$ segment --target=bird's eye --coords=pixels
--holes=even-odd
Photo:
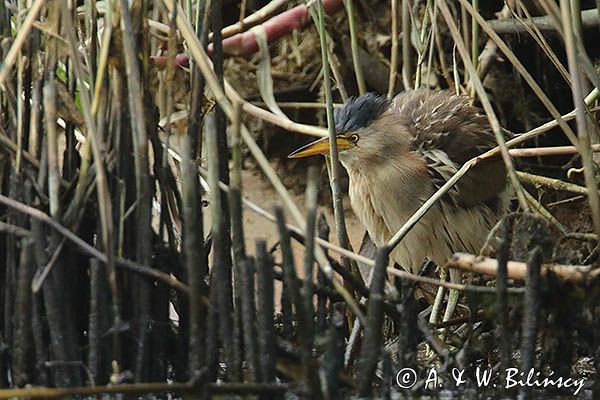
[[[350,134],[349,140],[354,143],[357,143],[359,139],[359,136],[356,134],[352,134],[351,136]]]

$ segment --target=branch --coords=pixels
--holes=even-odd
[[[565,155],[578,154],[577,149],[573,146],[554,146],[552,147],[542,147],[530,148],[510,149],[509,154],[513,157],[531,157],[548,156]],[[592,151],[596,152],[600,152],[600,144],[593,144],[592,147]]]
[[[480,273],[492,276],[497,276],[498,263],[496,259],[481,257],[464,253],[455,253],[452,259],[447,263],[446,267]],[[591,270],[591,266],[579,265],[543,265],[540,273],[543,278],[551,273],[555,274],[561,280],[567,282],[580,283],[589,280],[593,280],[600,274],[600,270]],[[507,266],[508,279],[525,280],[527,273],[527,264],[524,262],[508,261]]]
[[[552,17],[548,16],[532,17],[531,20],[520,21],[516,19],[494,20],[487,21],[489,24],[496,33],[501,34],[515,34],[526,33],[528,28],[536,27],[543,32],[556,32]],[[598,17],[598,11],[595,9],[581,11],[582,27],[586,29],[596,28],[600,25],[600,21]]]

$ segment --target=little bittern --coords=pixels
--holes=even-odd
[[[420,89],[401,93],[392,100],[370,93],[351,99],[335,113],[336,140],[340,161],[349,174],[349,195],[352,207],[376,245],[383,245],[396,233],[412,214],[468,160],[495,146],[496,142],[486,117],[463,96],[454,95],[450,92]],[[390,254],[390,258],[406,270],[416,273],[427,259],[442,267],[454,252],[478,253],[491,229],[507,210],[509,201],[504,165],[499,158],[477,164],[431,209],[421,219]],[[324,138],[306,145],[289,155],[293,158],[329,153],[329,139]],[[456,305],[458,293],[451,293],[444,319],[450,319]],[[456,282],[460,280],[460,273],[451,270],[450,279]]]

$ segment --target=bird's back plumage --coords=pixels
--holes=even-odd
[[[436,189],[440,187],[467,161],[496,146],[496,141],[486,116],[481,113],[479,109],[471,105],[468,97],[455,95],[448,91],[434,91],[421,89],[403,93],[397,96],[391,106],[398,114],[399,122],[408,129],[411,135],[411,143],[413,150],[419,152],[427,160],[429,172]],[[492,208],[498,208],[497,196],[505,190],[506,184],[504,165],[500,157],[482,162],[466,174],[448,193],[446,200],[456,201],[456,205],[467,207],[485,203]]]

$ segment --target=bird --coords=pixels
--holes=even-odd
[[[376,246],[383,246],[437,189],[446,183],[466,161],[496,146],[496,140],[487,118],[478,107],[472,105],[469,97],[446,90],[423,89],[403,91],[392,99],[373,93],[367,93],[350,99],[334,112],[335,130],[339,161],[348,173],[349,181],[348,193],[352,209]],[[479,253],[489,233],[506,213],[511,203],[504,164],[500,158],[484,160],[466,173],[419,221],[390,253],[390,259],[409,272],[418,273],[425,262],[431,261],[442,267],[455,252]],[[319,154],[328,155],[330,147],[329,137],[325,137],[301,147],[287,157],[298,158]],[[451,290],[443,320],[451,319],[458,301],[458,292]],[[460,271],[450,270],[450,281],[461,282]],[[443,301],[444,291],[441,286],[435,303]],[[429,321],[436,322],[438,316],[432,314]]]

